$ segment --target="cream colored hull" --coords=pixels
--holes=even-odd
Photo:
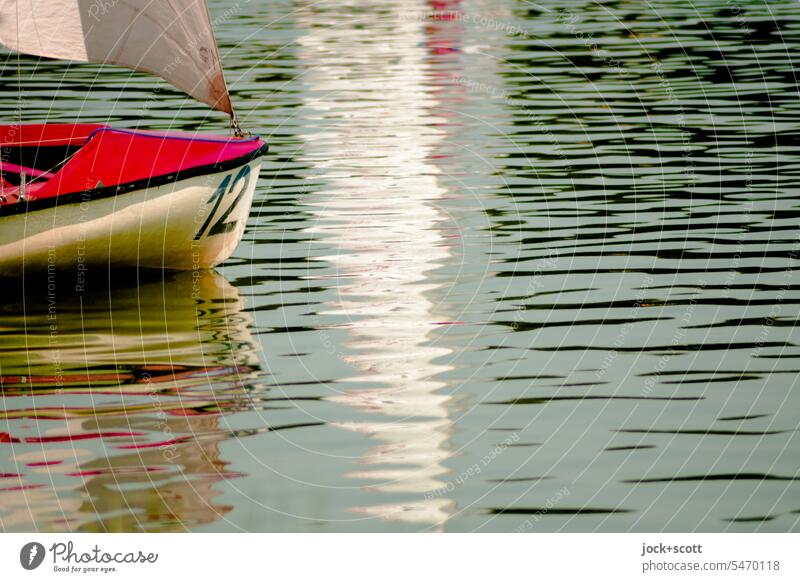
[[[134,266],[181,270],[213,267],[230,257],[241,239],[249,213],[260,167],[259,159],[232,170],[182,180],[169,184],[98,199],[81,201],[0,218],[0,276],[16,276],[68,269],[85,270],[92,267],[113,268]]]

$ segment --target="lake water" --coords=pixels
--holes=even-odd
[[[800,531],[800,352],[797,331],[800,188],[800,102],[794,61],[800,42],[798,2],[527,2],[519,0],[210,1],[224,64],[244,126],[270,142],[244,242],[218,273],[88,275],[83,293],[61,277],[52,296],[46,280],[7,284],[0,314],[0,368],[3,410],[0,425],[0,530],[70,531]],[[121,127],[225,130],[225,120],[151,77],[110,68],[5,56],[0,102],[5,119],[109,122]]]

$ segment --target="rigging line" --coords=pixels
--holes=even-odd
[[[18,125],[22,125],[22,99],[21,76],[21,63],[20,42],[20,29],[19,6],[19,0],[15,4],[16,31],[17,75],[18,94],[17,99]]]
[[[51,167],[44,172],[56,174],[55,170],[61,166],[65,165],[65,164],[82,150],[84,146],[82,144],[78,149],[68,156],[62,160],[57,162]]]

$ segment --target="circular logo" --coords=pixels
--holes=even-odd
[[[43,545],[37,542],[30,542],[23,546],[20,552],[20,562],[23,568],[27,570],[33,570],[40,566],[45,557],[45,549]]]

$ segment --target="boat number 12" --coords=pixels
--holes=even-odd
[[[243,198],[247,190],[250,174],[250,168],[247,164],[239,172],[233,180],[231,180],[232,175],[227,175],[206,203],[208,205],[213,203],[213,207],[205,221],[193,239],[198,240],[206,233],[210,236],[226,233],[234,229],[236,221],[226,222],[230,215]],[[232,203],[218,219],[212,225],[211,223],[223,199],[229,193],[235,191],[241,183],[241,186],[236,197]]]

